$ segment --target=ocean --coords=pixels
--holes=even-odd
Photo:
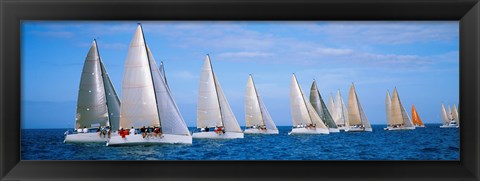
[[[279,126],[280,135],[256,135],[246,134],[244,139],[221,140],[205,139],[194,139],[192,145],[149,145],[108,147],[104,144],[94,143],[83,144],[75,143],[63,143],[64,137],[63,133],[68,129],[23,129],[21,133],[21,160],[28,160],[459,160],[459,129],[439,129],[440,124],[426,124],[426,128],[418,128],[414,130],[402,131],[383,131],[384,125],[372,125],[374,132],[348,132],[332,133],[328,135],[286,135],[292,128],[288,126]]]

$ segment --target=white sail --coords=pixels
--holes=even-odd
[[[222,118],[225,129],[225,131],[232,132],[239,132],[241,133],[242,131],[232,111],[220,85],[217,78],[216,77],[214,73],[214,78],[216,85],[218,96]]]
[[[304,124],[315,124],[317,129],[318,128],[328,129],[323,122],[316,112],[312,105],[306,103],[308,102],[303,92],[299,86],[295,76],[293,73],[290,86],[290,99],[291,105],[292,121],[294,126]]]
[[[357,125],[362,125],[366,128],[371,128],[371,126],[367,118],[359,101],[353,83],[351,84],[348,100],[348,110],[349,124],[350,126]]]
[[[160,116],[160,122],[162,133],[168,134],[189,135],[190,134],[181,114],[173,98],[173,96],[167,84],[165,76],[164,78],[165,73],[156,68],[157,66],[153,55],[147,45],[147,51],[149,59],[153,80],[154,88],[156,96],[158,112]]]
[[[112,130],[118,130],[120,125],[120,104],[121,106],[120,100],[111,81],[109,77],[106,69],[103,63],[100,58],[100,64],[102,69],[102,73],[105,89],[106,101],[108,110],[109,124],[110,125]]]
[[[322,120],[323,120],[327,127],[332,128],[338,128],[326,106],[321,95],[319,91],[315,80],[314,80],[311,87],[310,92],[310,102],[313,107]]]
[[[392,96],[391,109],[391,121],[393,125],[405,125],[405,127],[413,127],[413,125],[401,102],[396,88],[395,88]]]
[[[156,97],[153,82],[153,76],[151,72],[147,50],[141,26],[139,25],[130,44],[124,68],[124,74],[122,84],[122,101],[120,122],[120,126],[124,128],[131,128],[129,127],[139,128],[145,126],[160,126],[159,113],[158,113]]]
[[[272,130],[277,130],[277,128],[273,121],[262,100],[256,89],[253,79],[251,75],[249,75],[247,82],[245,96],[245,102],[246,122],[246,126],[248,127],[256,125],[262,126],[263,124],[267,129]]]
[[[337,125],[343,125],[348,126],[349,124],[348,111],[341,96],[340,91],[339,89],[337,92],[336,98],[334,102],[335,106],[335,108],[336,118],[334,119]]]
[[[333,98],[334,97],[330,94],[328,101],[328,105],[327,106],[328,110],[330,113],[333,119],[336,120],[335,104]],[[338,126],[338,123],[337,124]]]
[[[220,106],[218,97],[212,69],[209,56],[207,55],[205,59],[203,67],[201,73],[199,84],[198,102],[197,109],[197,127],[200,128],[220,126],[223,126],[223,123],[220,110]]]
[[[453,118],[457,123],[458,125],[459,121],[459,117],[458,110],[455,104],[454,103],[452,112]]]
[[[453,120],[454,119],[453,116],[452,110],[450,105],[448,105],[448,113],[447,111],[448,118],[449,120]]]
[[[199,128],[219,126],[224,126],[226,132],[231,132],[243,132],[242,131],[233,113],[225,96],[216,76],[215,75],[212,68],[209,55],[207,55],[205,60],[200,79],[199,92],[198,104],[197,111],[197,127]]]
[[[260,109],[262,110],[262,116],[265,125],[268,130],[278,130],[269,113],[260,96],[258,96],[260,105]]]
[[[256,126],[261,126],[265,125],[264,122],[260,105],[251,75],[250,75],[247,81],[245,96],[245,101],[246,125],[247,127]]]
[[[445,109],[444,105],[442,102],[441,112],[441,116],[443,125],[448,125],[448,124],[450,121],[447,115],[447,113]]]
[[[90,49],[85,60],[80,82],[77,104],[76,122],[75,129],[87,127],[88,128],[102,126],[107,126],[109,123],[108,117],[107,100],[105,95],[105,91],[101,68],[100,59],[97,48],[95,40],[92,44]]]
[[[387,90],[387,94],[385,100],[386,110],[386,114],[387,126],[391,126],[393,125],[391,117],[391,108],[392,110],[391,102],[392,104],[391,100],[391,97],[388,91]]]

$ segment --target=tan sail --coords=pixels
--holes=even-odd
[[[395,88],[392,96],[391,111],[391,123],[394,125],[400,125],[403,127],[413,127],[413,125],[410,120],[401,102],[396,88]]]
[[[366,128],[371,128],[371,126],[367,118],[359,101],[355,89],[353,82],[350,88],[348,99],[348,113],[349,125],[352,126],[358,125],[362,125]]]
[[[413,104],[412,106],[412,120],[414,125],[417,126],[424,126],[424,124],[421,119],[416,110],[415,106]]]
[[[362,123],[359,106],[358,104],[358,100],[353,83],[352,84],[350,88],[348,99],[348,109],[349,125],[361,125]]]

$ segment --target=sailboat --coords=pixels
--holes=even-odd
[[[310,90],[310,102],[311,104],[314,108],[317,113],[324,122],[324,123],[328,128],[330,133],[339,132],[340,132],[329,111],[323,100],[321,95],[320,94],[315,80],[314,79]]]
[[[458,128],[459,126],[457,122],[450,116],[446,112],[444,104],[442,103],[441,111],[442,125],[441,124],[440,128]],[[449,112],[451,112],[450,110]]]
[[[417,127],[424,128],[425,126],[417,112],[415,107],[416,106],[412,105],[412,121],[415,127]]]
[[[107,146],[120,145],[145,144],[160,144],[171,143],[192,144],[192,137],[175,102],[172,94],[166,83],[165,78],[157,67],[155,60],[145,40],[141,24],[139,24],[131,42],[125,62],[122,86],[122,101],[120,122],[120,126],[127,129],[132,128],[137,130],[146,127],[154,127],[160,131],[154,135],[150,134],[130,134],[122,136],[120,135],[112,136],[107,143]]]
[[[329,134],[329,130],[315,110],[311,104],[309,104],[298,83],[295,74],[293,74],[290,85],[290,102],[292,118],[293,126],[292,131],[287,134]]]
[[[335,101],[333,101],[334,106],[333,110],[333,113],[331,114],[339,130],[348,130],[349,128],[348,115],[348,111],[341,96],[340,91],[341,90],[337,90]]]
[[[391,102],[387,100],[390,99],[389,93],[387,92],[386,102],[387,116],[389,116],[389,118],[387,118],[387,128],[384,128],[384,130],[410,130],[415,129],[415,127],[410,120],[401,102],[396,87],[391,98]],[[388,109],[390,109],[389,113]]]
[[[349,124],[348,129],[344,130],[350,132],[366,131],[371,132],[372,128],[368,120],[358,99],[353,82],[351,85],[349,94],[348,99],[348,120]]]
[[[100,56],[96,40],[94,40],[88,53],[83,68],[79,89],[77,104],[77,110],[75,126],[75,130],[72,135],[68,130],[65,134],[66,136],[64,142],[105,142],[108,140],[108,136],[106,132],[101,133],[96,131],[102,127],[106,128],[108,125],[113,131],[119,128],[119,119],[120,101],[103,63]]]
[[[455,104],[453,106],[452,114],[452,118],[456,121],[459,126],[460,122],[458,110]]]
[[[222,90],[218,80],[213,70],[210,59],[210,56],[207,54],[205,59],[200,78],[199,87],[197,111],[197,127],[200,132],[193,133],[193,138],[208,138],[225,139],[244,138],[244,134],[241,129],[234,115]]]
[[[247,134],[278,134],[279,132],[271,117],[258,93],[251,74],[250,74],[247,82],[245,96],[245,109],[246,127],[244,133]]]

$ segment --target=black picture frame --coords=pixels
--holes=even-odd
[[[174,180],[350,180],[479,180],[479,146],[479,111],[480,14],[480,5],[477,0],[240,0],[141,0],[137,1],[129,0],[109,1],[105,0],[0,0],[0,16],[1,21],[0,34],[1,45],[0,78],[0,180],[98,180],[102,179],[113,180],[167,179]],[[20,25],[22,20],[458,20],[460,25],[460,99],[462,123],[460,127],[460,161],[22,161],[20,155],[20,134],[21,82]]]

